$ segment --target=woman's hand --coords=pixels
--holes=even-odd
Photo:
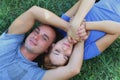
[[[87,32],[85,28],[87,27],[85,27],[86,25],[84,20],[81,25],[78,29],[76,33],[75,34],[77,37],[74,39],[75,38],[71,37],[72,36],[68,34],[68,40],[72,43],[76,43],[80,41],[85,40],[89,37],[88,36]],[[71,32],[72,34],[72,29]]]
[[[88,38],[88,34],[87,34],[85,21],[83,21],[83,22],[79,28],[77,32],[77,35],[80,37],[77,39],[86,40]]]

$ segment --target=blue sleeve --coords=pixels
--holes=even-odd
[[[8,62],[13,59],[16,55],[16,50],[21,43],[23,42],[24,36],[25,35],[19,34],[7,34],[7,32],[4,32],[0,37],[0,63],[3,63]]]
[[[34,79],[37,80],[43,80],[43,76],[44,76],[47,70],[44,70],[41,68],[34,67],[37,69],[33,70],[36,72],[34,76]]]
[[[64,14],[62,14],[61,18],[66,21],[69,22],[70,21],[70,17]]]
[[[7,48],[5,49],[11,49],[12,48],[16,46],[14,45],[18,45],[22,43],[24,38],[24,34],[7,34],[7,31],[5,31],[0,37],[0,44],[1,42],[0,46],[0,50],[1,52],[1,49]]]
[[[99,55],[101,54],[99,53],[101,53],[97,47],[95,42],[91,43],[84,47],[84,60],[90,59],[95,57]]]

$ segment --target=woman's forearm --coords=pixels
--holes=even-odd
[[[120,35],[120,23],[112,21],[97,21],[95,22],[86,22],[86,29],[89,30],[99,30],[105,32],[109,34],[116,34]]]
[[[69,33],[68,31],[68,35],[72,36],[74,39],[77,37],[75,33],[76,33],[84,18],[89,11],[92,7],[95,2],[95,0],[81,0],[81,2],[78,10],[76,14],[72,20],[71,22],[72,28],[70,29],[72,29]]]
[[[78,10],[78,9],[80,5],[81,1],[79,0],[77,3],[66,12],[65,15],[69,16],[70,18],[74,16]]]
[[[73,23],[71,24],[75,27],[79,27],[84,18],[89,11],[92,7],[95,2],[95,0],[79,0],[81,1],[80,4],[79,8],[75,16],[74,17],[74,18],[71,23]]]

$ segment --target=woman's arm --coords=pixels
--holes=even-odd
[[[109,34],[116,34],[120,35],[120,23],[112,21],[98,21],[96,22],[86,22],[86,29],[89,30],[99,30],[105,32]]]
[[[81,0],[80,0],[76,3],[74,3],[76,4],[72,6],[65,14],[66,16],[70,17],[70,18],[74,16],[78,10],[79,6],[80,6]]]
[[[71,26],[72,26],[70,30],[69,28],[68,35],[75,39],[76,37],[77,39],[77,37],[76,33],[84,18],[89,11],[92,7],[95,2],[95,0],[81,0],[79,8],[76,14],[71,22]]]
[[[65,66],[50,70],[46,71],[45,75],[43,76],[43,80],[66,80],[74,76],[79,73],[82,65],[83,58],[84,46],[84,42],[79,43],[81,42],[77,43],[73,51],[73,54],[72,54],[70,59],[67,65]]]
[[[97,47],[98,47],[99,51],[102,52],[112,44],[119,36],[120,35],[114,34],[115,35],[109,34],[107,34],[95,42]]]

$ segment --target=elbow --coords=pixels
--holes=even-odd
[[[35,5],[30,8],[37,8],[37,6]]]
[[[35,9],[39,7],[35,5],[30,8],[31,9]]]
[[[29,11],[34,14],[35,13],[39,11],[37,10],[41,11],[44,9],[38,6],[35,5],[31,7],[28,11]]]
[[[29,11],[34,12],[34,10],[35,10],[39,7],[35,5],[33,6],[29,9]]]

